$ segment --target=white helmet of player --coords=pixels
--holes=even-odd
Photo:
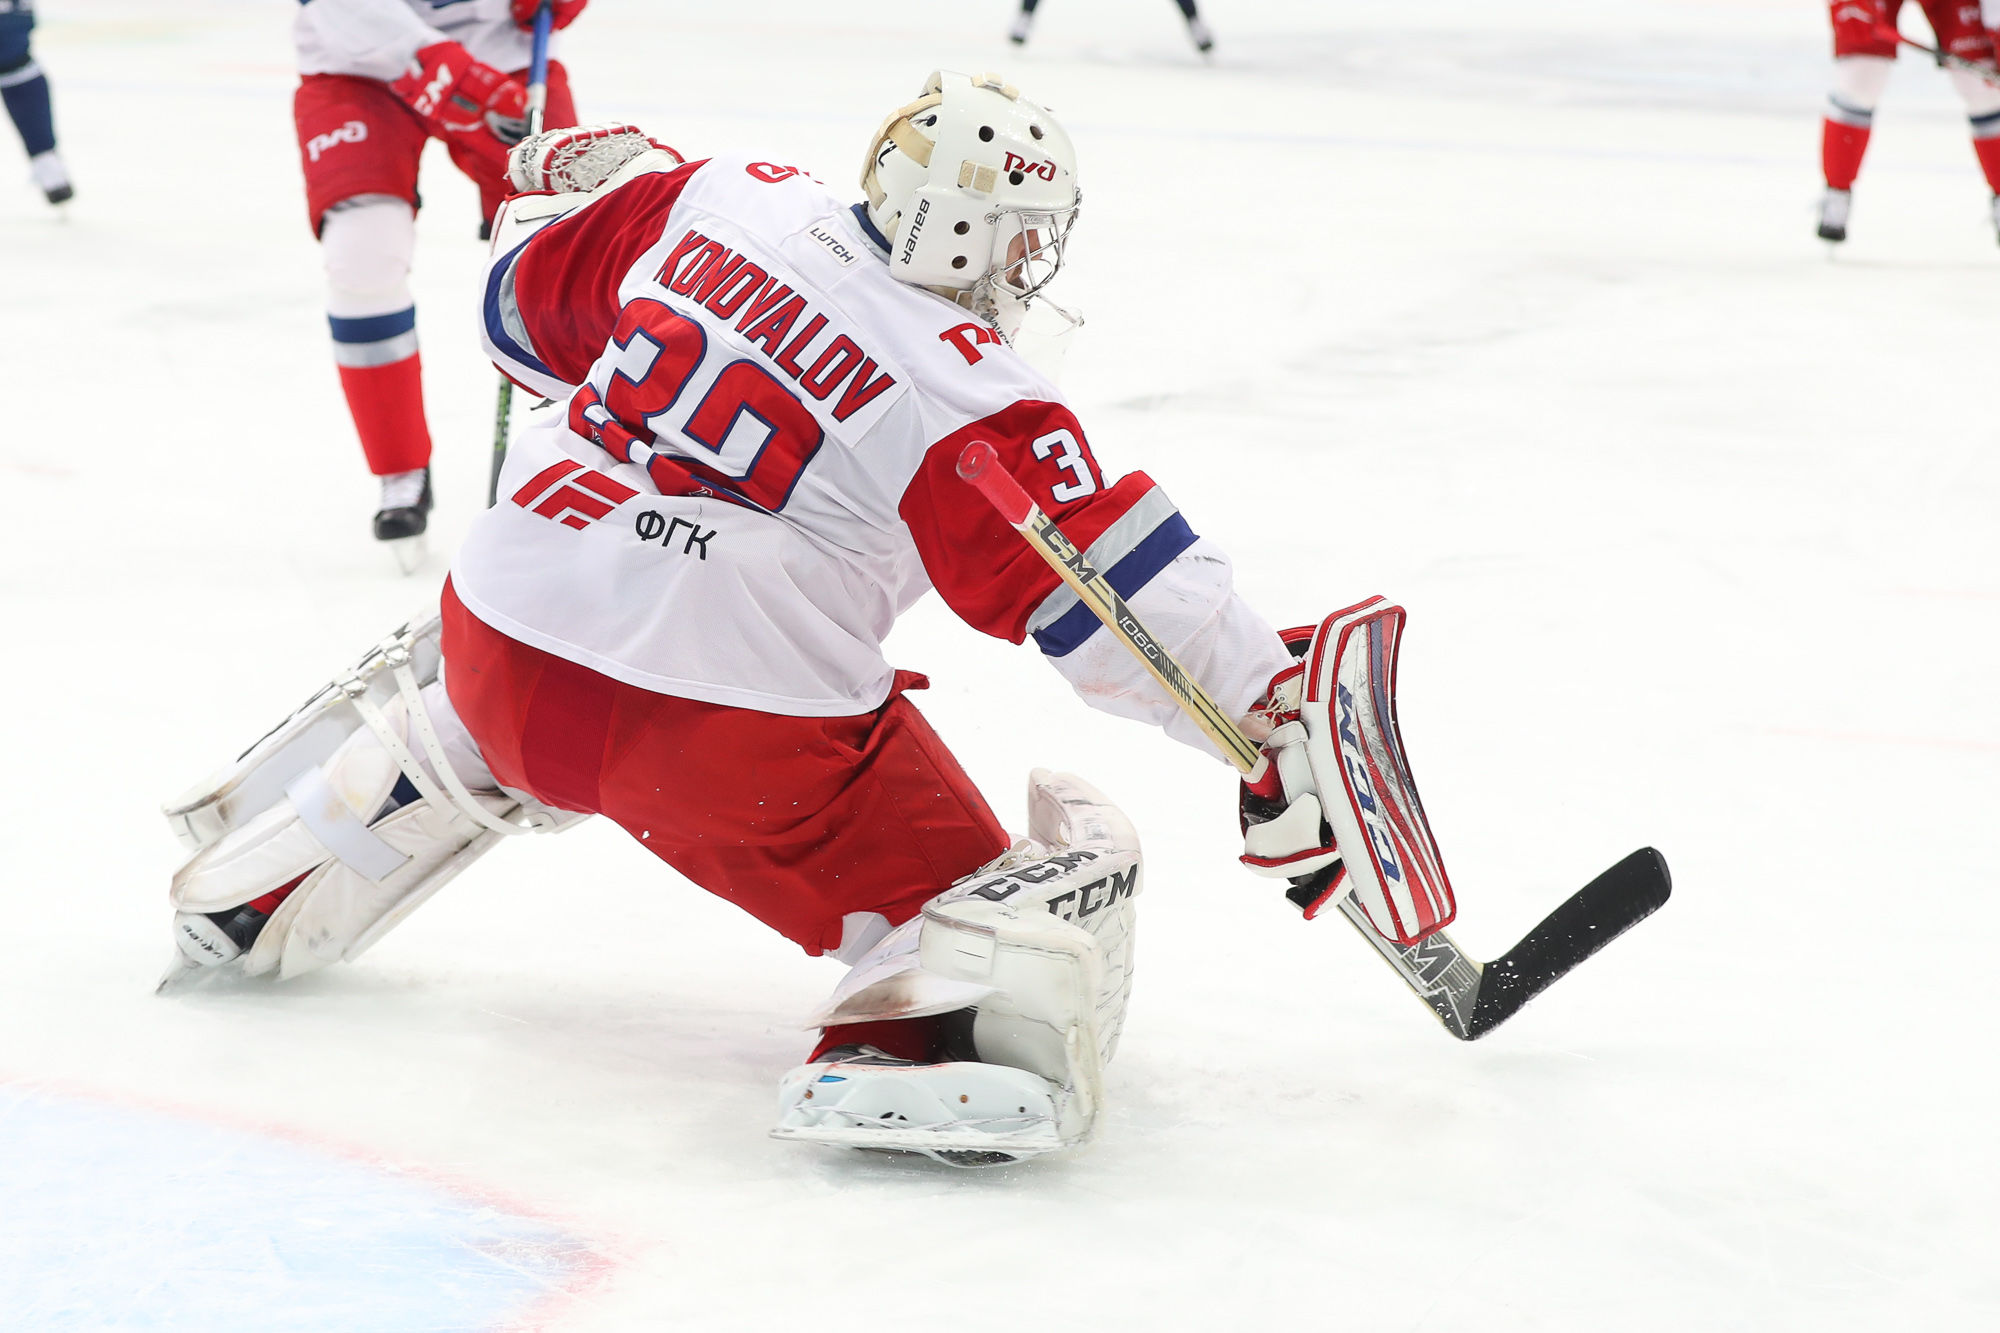
[[[950,297],[993,323],[1011,340],[1031,300],[1056,276],[1079,205],[1074,149],[1067,134],[1046,109],[1028,100],[998,76],[941,71],[930,74],[918,99],[890,114],[872,140],[861,177],[870,220],[888,242],[890,272],[900,280]]]

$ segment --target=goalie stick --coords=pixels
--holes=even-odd
[[[553,0],[543,0],[536,14],[532,36],[530,75],[526,96],[527,127],[525,137],[532,137],[542,131],[546,108],[550,40],[553,29]],[[490,509],[496,502],[500,477],[509,445],[513,384],[503,372],[498,386],[487,504]]]
[[[1657,849],[1644,848],[1632,853],[1570,897],[1509,951],[1488,963],[1465,954],[1441,929],[1406,947],[1380,934],[1348,891],[1338,898],[1338,908],[1455,1038],[1468,1041],[1481,1037],[1518,1012],[1529,1000],[1664,904],[1672,887],[1666,862]],[[1257,763],[1261,751],[1143,626],[1120,595],[1003,468],[990,444],[975,440],[962,451],[956,468],[960,477],[978,490],[1112,632],[1116,634],[1184,711],[1244,773]]]

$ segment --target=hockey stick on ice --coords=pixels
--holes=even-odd
[[[1670,894],[1670,878],[1663,856],[1647,847],[1626,857],[1569,898],[1505,955],[1484,964],[1464,953],[1441,929],[1406,947],[1378,933],[1349,891],[1338,897],[1339,908],[1413,992],[1427,1004],[1449,1032],[1461,1040],[1474,1040],[1508,1019],[1536,995],[1662,905]],[[1095,614],[1130,649],[1198,726],[1245,773],[1255,766],[1261,751],[1145,629],[1117,592],[1003,468],[990,444],[973,440],[959,456],[957,474],[978,490]]]
[[[526,94],[527,136],[538,134],[543,127],[546,106],[550,39],[553,28],[553,0],[543,0],[534,21],[529,83]],[[512,382],[503,374],[499,382],[487,501],[489,509],[496,501],[498,485],[508,448],[511,418]]]

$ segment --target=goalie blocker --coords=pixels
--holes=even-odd
[[[1311,919],[1345,890],[1382,936],[1407,946],[1442,930],[1455,916],[1455,900],[1403,749],[1395,704],[1396,667],[1405,611],[1378,596],[1328,616],[1319,626],[1284,631],[1283,638],[1300,663],[1277,676],[1256,712],[1271,725],[1259,764],[1244,777],[1241,809],[1245,843],[1244,864],[1257,874],[1291,880],[1288,896]]]

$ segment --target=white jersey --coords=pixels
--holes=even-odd
[[[408,70],[417,51],[442,40],[458,42],[476,60],[507,73],[528,67],[532,55],[532,34],[519,27],[512,18],[510,0],[302,0],[293,31],[301,74],[341,74],[393,82]]]
[[[664,154],[649,154],[590,195],[526,196],[511,203],[497,226],[484,303],[487,350],[514,380],[563,404],[512,446],[495,507],[480,517],[453,565],[454,590],[473,614],[512,637],[641,688],[716,703],[800,716],[855,715],[880,706],[894,681],[880,645],[897,615],[933,587],[974,628],[1019,642],[1029,634],[1092,704],[1173,727],[1178,710],[954,468],[965,444],[982,438],[1225,706],[1244,712],[1289,657],[1273,631],[1232,594],[1227,557],[1194,534],[1170,499],[1143,474],[1107,479],[1061,394],[959,306],[890,277],[881,238],[861,214],[794,167],[728,156],[676,168]]]

